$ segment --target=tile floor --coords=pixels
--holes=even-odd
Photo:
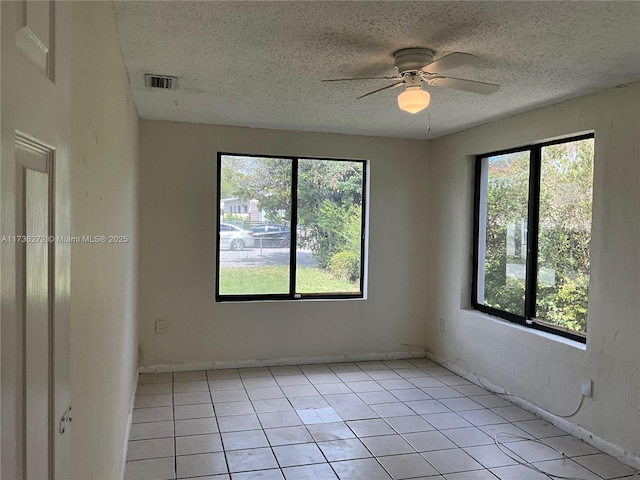
[[[512,457],[517,455],[551,474],[590,480],[631,478],[635,471],[520,408],[426,359],[412,360],[327,364],[148,374],[141,374],[134,408],[125,478],[129,480],[156,480],[194,478],[213,480],[282,479],[291,480],[360,479],[364,480],[426,478],[432,480],[549,480],[547,476],[521,466],[494,444],[494,435],[503,432],[544,440],[551,448],[529,440],[498,435]],[[568,458],[563,458],[555,449],[564,452]]]

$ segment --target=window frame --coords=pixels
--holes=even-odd
[[[591,132],[539,143],[477,155],[475,159],[475,168],[473,204],[473,255],[471,297],[471,305],[473,309],[533,329],[553,334],[585,344],[587,339],[586,335],[558,326],[554,326],[543,320],[535,318],[537,293],[538,265],[539,214],[540,204],[540,186],[542,159],[542,151],[544,147],[588,139],[595,139],[595,133]],[[484,196],[486,202],[486,184],[483,186],[483,165],[486,158],[502,155],[529,151],[529,182],[527,216],[527,251],[525,285],[525,312],[523,316],[497,309],[478,302],[478,290],[479,258],[481,202]]]
[[[330,158],[326,157],[304,156],[249,154],[217,151],[217,177],[216,200],[219,207],[221,199],[221,183],[222,157],[227,156],[280,159],[285,160],[291,160],[291,206],[290,231],[289,286],[289,293],[283,294],[244,294],[240,295],[220,294],[220,233],[221,215],[217,214],[216,223],[215,292],[215,302],[277,301],[284,300],[320,300],[343,299],[365,299],[365,265],[367,257],[366,246],[366,229],[368,190],[368,160],[362,159]],[[297,268],[296,260],[297,248],[297,234],[298,174],[298,160],[314,160],[358,163],[362,164],[362,193],[360,250],[361,254],[360,265],[360,287],[358,292],[312,293],[295,293]]]

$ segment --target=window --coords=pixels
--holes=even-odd
[[[361,160],[345,160],[237,155],[220,153],[218,157],[218,201],[221,207],[218,223],[216,301],[316,298],[363,298],[366,188],[366,162]],[[229,213],[224,207],[224,199],[253,205],[246,214],[240,215]]]
[[[472,304],[475,309],[534,328],[586,342],[590,255],[592,194],[593,182],[594,134],[478,156],[476,160],[476,184],[474,220],[474,270],[472,290]]]

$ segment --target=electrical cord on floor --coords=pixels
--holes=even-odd
[[[477,383],[486,390],[498,395],[509,397],[514,397],[527,402],[532,403],[517,395],[509,393],[505,390],[486,385],[478,375],[473,372],[465,361],[459,359],[452,361],[440,362],[430,359],[432,361],[436,364],[444,368],[459,363],[463,364],[469,374],[473,376]],[[566,415],[554,413],[547,409],[544,409],[534,404],[533,405],[540,409],[548,412],[557,417],[564,418],[570,418],[574,416],[579,412],[583,405],[585,397],[586,395],[582,394],[577,408],[571,413]],[[425,346],[413,345],[401,343],[401,345],[410,347],[421,348],[427,354],[434,356],[433,352],[429,351]]]
[[[576,415],[580,410],[583,404],[585,397],[584,393],[583,395],[582,393],[580,401],[577,408],[572,413],[568,415],[564,415],[556,414],[555,415],[562,418],[570,418]]]
[[[538,473],[542,474],[551,479],[556,480],[587,480],[581,477],[564,476],[545,471],[528,461],[519,456],[505,444],[499,441],[499,437],[506,436],[535,442],[546,446],[556,451],[562,456],[562,460],[569,459],[569,458],[564,452],[540,439],[536,439],[506,432],[497,432],[494,436],[494,442],[500,451],[519,464]],[[640,471],[638,471],[633,475],[625,478],[629,480],[640,476]]]
[[[541,440],[506,432],[497,432],[494,436],[494,443],[501,452],[519,464],[531,470],[546,476],[551,479],[568,480],[588,480],[581,477],[563,476],[554,474],[541,469],[535,465],[519,456],[503,443],[499,441],[499,437],[506,436],[539,443],[553,449],[561,455],[563,460],[568,458],[563,452]]]
[[[553,480],[587,480],[580,477],[574,477],[557,475],[545,471],[524,459],[520,457],[499,440],[499,436],[507,436],[535,442],[546,446],[556,451],[561,455],[563,460],[569,458],[566,454],[555,447],[539,439],[514,434],[507,432],[497,432],[494,436],[494,443],[500,451],[519,464],[545,476]],[[491,387],[486,385],[479,376],[467,368],[467,371],[475,378],[476,382],[488,391],[498,395],[509,397],[515,397],[524,400],[518,395],[511,394],[504,390]],[[553,414],[558,417],[565,418],[569,418],[574,416],[580,411],[586,395],[582,394],[578,407],[571,413],[567,415]],[[438,362],[429,358],[432,362],[444,368],[459,362],[464,364],[468,367],[470,366],[460,359],[454,361]],[[418,348],[422,349],[433,357],[435,355],[423,346],[411,345],[402,343],[403,346]],[[629,480],[640,477],[640,470],[633,475],[625,479]]]
[[[570,418],[574,416],[579,412],[582,407],[585,397],[582,393],[578,406],[572,413],[564,415],[559,413],[551,412],[550,409],[543,409],[537,405],[524,399],[518,395],[512,394],[502,389],[496,389],[495,387],[491,387],[485,384],[479,376],[473,372],[468,372],[474,377],[478,384],[487,390],[499,395],[509,397],[514,397],[528,402],[539,408],[548,412],[557,417],[564,418]],[[454,363],[458,362],[457,359]]]
[[[495,391],[498,389],[487,387],[489,386],[485,385],[481,378],[474,373],[470,372],[481,386],[487,390],[499,395],[519,398],[520,400],[526,400],[517,395],[509,393],[505,391]],[[564,418],[570,418],[576,415],[582,407],[586,395],[582,394],[577,408],[571,413],[566,415],[550,412],[550,410],[542,409],[546,411],[557,417]],[[541,408],[534,404],[536,407]]]

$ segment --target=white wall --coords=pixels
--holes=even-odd
[[[425,142],[330,134],[302,133],[152,121],[140,121],[141,174],[140,195],[140,262],[139,305],[140,365],[230,362],[246,360],[406,351],[400,344],[424,337],[426,270],[425,234]],[[216,155],[218,151],[278,155],[291,155],[370,159],[369,271],[368,300],[352,300],[233,303],[216,303],[214,298],[216,223]],[[154,334],[155,319],[166,319],[166,334]]]
[[[118,40],[111,2],[73,2],[72,138],[72,235],[128,235],[130,240],[125,244],[73,244],[71,266],[71,370],[73,421],[71,429],[72,478],[77,480],[122,478],[124,445],[129,412],[137,371],[137,324],[136,320],[137,246],[138,120],[132,100]]]
[[[571,420],[596,435],[620,447],[640,461],[640,190],[640,84],[634,84],[533,111],[435,140],[429,144],[429,165],[426,185],[429,229],[428,286],[428,345],[435,354],[471,371],[553,413],[568,414],[576,408],[580,399],[580,381],[584,377],[594,380],[595,398],[586,400],[580,412]],[[588,333],[586,350],[570,342],[564,342],[470,310],[474,155],[518,146],[590,130],[595,131],[595,167]],[[439,333],[440,318],[447,321],[446,334]]]

